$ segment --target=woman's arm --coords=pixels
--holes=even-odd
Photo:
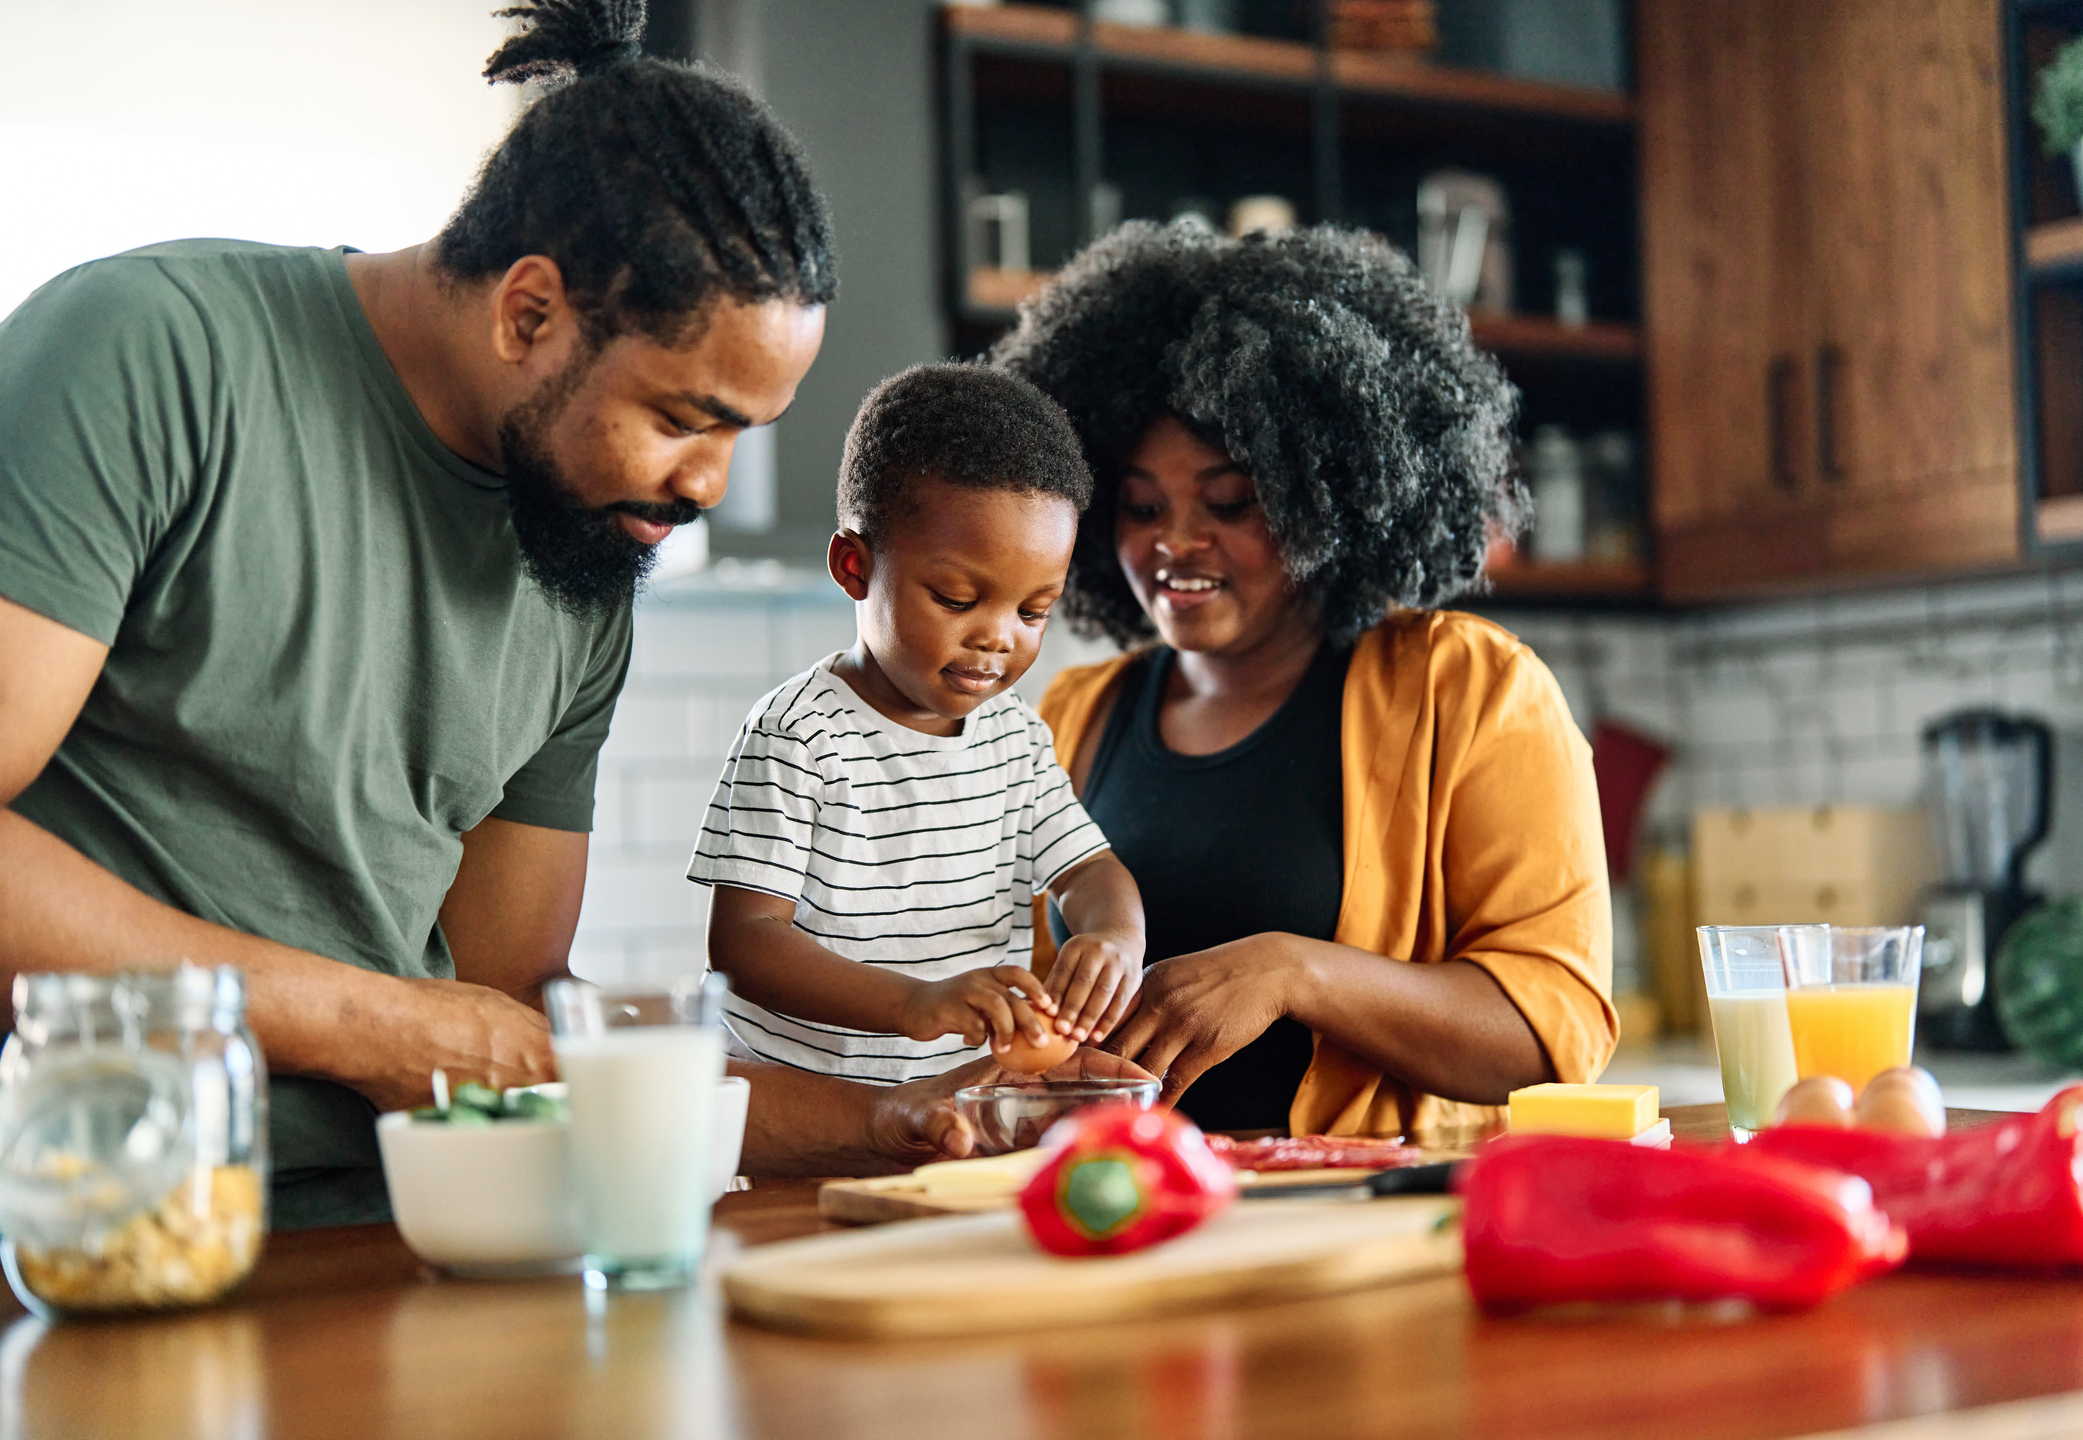
[[[1554,1078],[1553,1068],[1533,1029],[1486,971],[1468,960],[1423,966],[1396,962],[1354,947],[1270,932],[1161,962],[1145,970],[1141,1006],[1106,1046],[1165,1078],[1165,1099],[1174,1100],[1209,1068],[1232,1055],[1285,1015],[1415,1089],[1470,1103],[1501,1104],[1510,1090]]]

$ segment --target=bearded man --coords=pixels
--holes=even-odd
[[[191,239],[79,266],[44,286],[0,326],[0,804],[0,971],[115,970],[190,961],[240,966],[271,1071],[277,1226],[383,1219],[387,1211],[371,1121],[375,1111],[424,1101],[433,1067],[507,1086],[553,1076],[539,987],[563,972],[580,905],[597,757],[630,656],[632,596],[658,541],[720,498],[735,436],[782,414],[818,349],[835,278],[828,216],[795,144],[761,103],[712,72],[640,56],[641,5],[628,0],[537,0],[485,72],[492,81],[562,80],[525,112],[436,240],[385,256]]]

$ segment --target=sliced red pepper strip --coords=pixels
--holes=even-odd
[[[1936,1138],[1807,1126],[1778,1127],[1761,1132],[1740,1152],[1827,1166],[1863,1178],[1872,1187],[1875,1203],[1908,1232],[1912,1261],[2035,1270],[2083,1266],[2083,1141],[2077,1128],[2083,1085],[2062,1091],[2039,1112],[1951,1132]]]
[[[1653,1149],[1617,1141],[1522,1135],[1492,1142],[1460,1173],[1467,1279],[1477,1301],[1494,1313],[1576,1302],[1712,1301],[1737,1297],[1768,1309],[1804,1308],[1902,1262],[1906,1239],[1873,1205],[1867,1185],[1850,1176],[1767,1156],[1732,1157],[1706,1148]]]
[[[1031,1234],[1042,1248],[1064,1257],[1121,1254],[1148,1247],[1190,1229],[1228,1205],[1236,1191],[1233,1167],[1213,1154],[1196,1125],[1172,1112],[1112,1104],[1084,1108],[1058,1121],[1043,1138],[1042,1146],[1055,1152],[1023,1189],[1019,1201]]]

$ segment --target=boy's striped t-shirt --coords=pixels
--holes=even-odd
[[[834,655],[757,702],[732,745],[687,875],[697,883],[762,891],[794,902],[795,925],[835,954],[930,982],[978,968],[1032,961],[1031,900],[1069,869],[1108,847],[1054,757],[1049,728],[1029,706],[1009,692],[988,700],[967,718],[960,736],[938,737],[903,728],[879,714],[830,670]],[[932,1076],[988,1052],[954,1035],[925,1042],[793,1019],[734,996],[726,1009],[733,1032],[755,1055],[807,1069],[875,1084]]]

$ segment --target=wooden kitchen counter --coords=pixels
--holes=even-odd
[[[228,1306],[188,1315],[50,1326],[20,1317],[0,1337],[0,1436],[404,1436],[708,1436],[1000,1440],[1142,1435],[1170,1440],[1268,1440],[1273,1437],[1789,1436],[2073,1392],[1977,1417],[1975,1440],[2083,1432],[2083,1282],[1920,1274],[1888,1276],[1803,1315],[1738,1319],[1652,1310],[1584,1319],[1486,1320],[1456,1277],[1302,1303],[1185,1316],[1155,1324],[952,1341],[881,1344],[793,1338],[724,1321],[714,1290],[652,1296],[588,1296],[574,1277],[497,1283],[437,1279],[417,1265],[389,1226],[276,1236],[253,1284]],[[817,1231],[813,1182],[784,1182],[725,1198],[719,1209],[719,1249]],[[1719,1106],[1668,1110],[1679,1133],[1714,1134]]]

